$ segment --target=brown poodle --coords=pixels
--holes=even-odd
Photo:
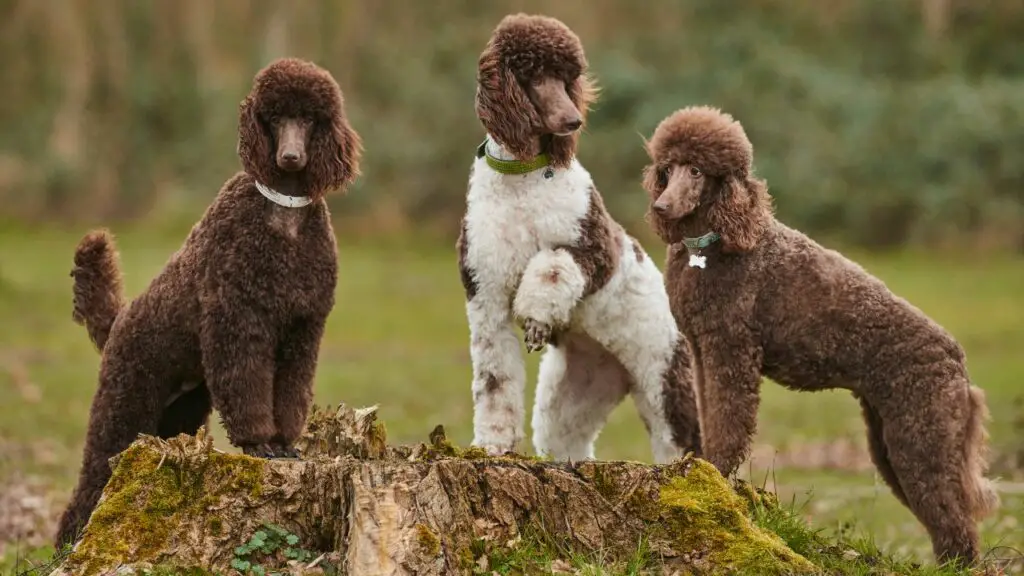
[[[640,245],[610,216],[590,175],[576,157],[576,144],[589,107],[595,96],[582,44],[570,28],[555,18],[519,13],[504,17],[495,29],[478,61],[476,111],[487,135],[472,164],[466,210],[457,246],[460,275],[465,289],[473,368],[474,444],[496,455],[515,449],[525,434],[525,365],[515,324],[523,325],[527,352],[546,349],[541,360],[532,422],[534,450],[559,460],[594,458],[594,443],[611,411],[630,395],[647,429],[655,461],[666,462],[700,448],[696,398],[685,341],[672,317],[662,274]]]
[[[980,549],[975,521],[993,510],[999,501],[989,481],[984,478],[987,434],[983,426],[987,416],[983,392],[970,384],[963,350],[949,333],[856,264],[774,219],[766,183],[752,174],[752,146],[738,121],[709,107],[689,107],[664,119],[646,146],[652,163],[645,168],[643,184],[653,200],[647,217],[669,248],[666,279],[675,315],[692,345],[700,399],[704,457],[730,475],[745,458],[754,434],[762,374],[791,389],[814,391],[835,388],[849,389],[862,405],[872,459],[898,499],[914,513],[929,531],[938,560],[976,560]]]
[[[302,431],[311,401],[313,378],[324,324],[332,308],[337,277],[336,244],[324,195],[347,185],[357,174],[362,142],[346,120],[341,90],[328,72],[311,63],[294,59],[277,60],[256,75],[251,93],[241,102],[238,150],[244,169],[225,184],[204,216],[146,291],[129,304],[125,303],[115,247],[107,231],[93,231],[80,242],[75,255],[74,318],[87,327],[91,339],[102,352],[98,389],[93,400],[79,483],[58,528],[57,546],[74,541],[91,513],[111,472],[107,460],[127,447],[141,433],[167,437],[182,433],[194,434],[216,407],[232,443],[251,456],[296,457],[292,444]]]

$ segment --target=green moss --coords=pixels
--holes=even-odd
[[[145,557],[165,542],[170,530],[170,518],[183,503],[184,495],[180,490],[177,476],[171,467],[159,467],[160,461],[158,453],[134,444],[121,457],[104,493],[105,500],[93,513],[84,538],[70,560],[83,559],[81,574],[92,574],[105,567],[116,565],[120,559],[128,557]]]
[[[748,502],[752,511],[757,507],[771,508],[772,509],[779,508],[778,496],[761,488],[756,487],[748,481],[740,480],[734,482],[734,490]]]
[[[425,461],[430,461],[442,458],[447,458],[460,457],[461,451],[447,438],[443,425],[438,425],[433,429],[429,435],[429,443],[421,446],[419,459]]]
[[[552,461],[550,458],[528,455],[512,452],[494,458],[498,460],[517,462],[533,462],[535,463]]]
[[[593,468],[594,471],[592,483],[595,488],[605,499],[610,501],[616,498],[619,493],[619,489],[609,477],[604,472],[602,467],[598,466]]]
[[[459,449],[449,440],[444,440],[443,442],[432,447],[435,456],[438,457],[442,456],[447,457],[459,457],[461,453]]]
[[[216,573],[201,568],[193,567],[183,567],[172,565],[161,565],[136,571],[140,576],[214,576]]]
[[[207,474],[203,481],[207,488],[217,488],[212,494],[218,496],[227,493],[236,493],[247,490],[252,497],[258,497],[262,492],[262,483],[266,460],[243,455],[234,455],[214,454],[210,457],[212,466],[207,467]]]
[[[630,491],[629,495],[623,494],[623,487],[618,485],[614,474],[608,474],[605,467],[600,465],[586,466],[583,470],[584,475],[589,477],[591,484],[602,497],[617,507],[621,507],[624,513],[633,518],[639,518],[648,522],[654,522],[658,520],[662,509],[658,501],[658,494],[649,490],[637,489]]]
[[[489,457],[489,456],[485,449],[481,447],[475,446],[471,446],[462,451],[461,457],[468,460],[474,460],[485,459]]]
[[[657,494],[651,494],[637,490],[632,493],[627,500],[627,508],[632,516],[637,517],[645,521],[650,522],[657,521],[661,513],[661,507],[658,499]]]
[[[156,552],[162,548],[175,525],[176,515],[193,517],[206,510],[223,496],[247,491],[252,497],[261,494],[265,461],[247,456],[211,453],[205,458],[187,459],[184,464],[161,460],[161,454],[150,447],[137,443],[129,447],[120,457],[104,492],[104,500],[94,511],[82,541],[68,560],[78,573],[89,575],[118,564],[126,558],[155,561]],[[223,527],[221,519],[212,516],[207,525],[211,534],[219,534]]]
[[[418,449],[420,461],[430,461],[442,458],[460,458],[468,460],[491,460],[501,462],[520,462],[524,461],[533,462],[544,462],[550,459],[514,453],[510,453],[500,456],[491,456],[481,447],[471,446],[462,450],[448,439],[443,426],[438,424],[429,435],[429,443],[421,445]]]
[[[706,563],[715,570],[728,573],[771,574],[811,573],[817,570],[807,559],[795,553],[776,535],[762,530],[754,525],[748,514],[748,502],[733,490],[728,483],[709,462],[698,459],[689,459],[689,468],[685,474],[674,476],[661,488],[659,501],[662,508],[661,525],[678,550],[683,552],[694,551],[707,554]]]
[[[438,556],[441,551],[441,542],[439,537],[429,527],[419,522],[416,526],[418,543],[421,549],[427,556],[434,557]]]
[[[114,461],[115,466],[104,490],[105,493],[116,493],[121,492],[131,484],[138,484],[138,474],[155,471],[158,467],[162,469],[160,454],[149,448],[140,444],[134,444],[116,457]]]
[[[387,430],[384,422],[379,420],[374,420],[371,426],[367,445],[368,449],[368,457],[373,458],[382,458],[387,452]]]
[[[473,567],[476,561],[477,556],[474,553],[472,547],[467,547],[456,550],[456,556],[459,560],[459,564],[460,568],[468,569]]]

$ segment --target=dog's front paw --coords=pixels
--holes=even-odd
[[[524,322],[524,341],[526,345],[527,352],[541,351],[552,339],[553,330],[550,325],[542,323],[531,318],[527,318]]]
[[[281,442],[272,442],[271,445],[275,454],[275,458],[290,459],[299,459],[299,452],[294,446]]]
[[[245,455],[260,458],[271,459],[276,457],[277,453],[273,446],[269,443],[261,443],[257,444],[247,444],[239,445]]]

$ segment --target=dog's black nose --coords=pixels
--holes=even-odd
[[[297,162],[299,159],[299,154],[294,151],[287,151],[282,154],[282,160],[289,162]]]
[[[570,131],[574,131],[578,129],[582,126],[583,122],[581,119],[577,119],[570,121],[565,124],[566,129]]]
[[[668,210],[668,206],[663,204],[657,203],[652,204],[652,209],[656,214],[662,215]]]

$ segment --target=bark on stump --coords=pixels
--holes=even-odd
[[[489,458],[476,449],[458,450],[447,441],[440,426],[430,435],[430,442],[413,447],[388,447],[382,422],[376,421],[376,408],[354,410],[341,406],[335,413],[315,409],[300,445],[300,460],[264,460],[215,451],[207,432],[165,440],[144,436],[111,462],[115,471],[74,552],[53,574],[142,573],[141,568],[155,565],[187,567],[235,575],[238,549],[269,522],[297,536],[297,546],[334,562],[342,573],[351,575],[468,574],[488,550],[516,544],[526,538],[562,552],[585,553],[599,551],[608,562],[630,556],[644,540],[651,553],[685,573],[732,572],[755,567],[758,573],[801,573],[814,567],[775,536],[754,526],[748,514],[749,498],[760,497],[749,489],[743,498],[709,463],[689,457],[663,467],[630,462],[553,463],[519,456]],[[295,574],[314,562],[304,561],[289,568]]]

